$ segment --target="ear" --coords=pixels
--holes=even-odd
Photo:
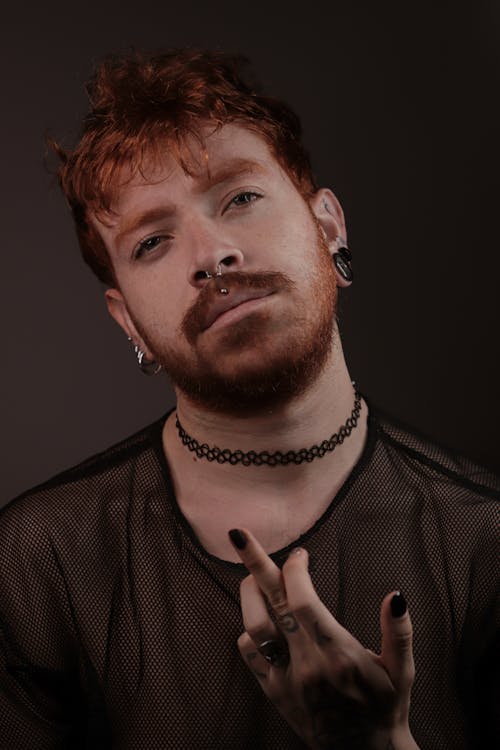
[[[344,214],[340,203],[332,191],[326,188],[321,188],[311,197],[309,201],[311,209],[317,219],[332,256],[338,251],[338,248],[347,245],[347,233]],[[351,282],[346,280],[335,268],[338,286],[347,287]]]
[[[332,191],[327,188],[319,188],[309,200],[310,206],[320,225],[323,229],[326,236],[325,238],[328,244],[332,246],[332,253],[336,245],[336,239],[340,236],[343,240],[347,241],[347,234],[343,210],[338,200]]]
[[[105,297],[107,308],[109,313],[135,345],[138,345],[140,349],[144,352],[145,356],[152,359],[150,352],[136,328],[130,315],[124,298],[121,292],[115,288],[108,288],[105,293]]]

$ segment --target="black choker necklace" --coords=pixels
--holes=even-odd
[[[293,464],[298,465],[305,461],[310,462],[317,458],[321,458],[327,453],[331,452],[348,437],[357,425],[361,409],[361,397],[356,389],[354,395],[354,405],[350,416],[342,427],[327,440],[323,441],[320,445],[314,445],[310,448],[297,451],[289,451],[285,453],[278,451],[271,453],[264,451],[258,453],[254,451],[244,452],[240,450],[232,451],[228,449],[221,449],[216,446],[211,448],[206,444],[201,444],[185,432],[176,413],[176,426],[179,437],[184,445],[199,458],[235,465],[240,463],[246,466],[253,465],[265,465],[272,466]]]

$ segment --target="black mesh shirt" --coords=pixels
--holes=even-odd
[[[62,748],[113,748],[117,750],[297,750],[304,747],[266,697],[241,659],[235,642],[243,629],[239,604],[239,581],[247,574],[241,565],[217,559],[205,551],[177,507],[161,442],[162,419],[112,448],[9,503],[0,514],[0,748],[11,750],[58,750]],[[496,572],[494,541],[500,480],[485,470],[438,447],[371,409],[366,444],[361,458],[323,516],[296,543],[308,548],[315,587],[330,611],[369,649],[380,650],[379,609],[384,594],[400,587],[408,601],[414,628],[416,672],[410,715],[411,728],[419,748],[439,750],[497,746],[494,723],[497,666],[494,660]],[[289,547],[271,556],[281,565],[288,555]]]

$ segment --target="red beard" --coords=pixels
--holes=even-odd
[[[261,289],[271,291],[278,295],[291,295],[298,286],[284,274],[277,272],[262,272],[250,273],[235,271],[209,281],[185,315],[181,327],[181,334],[191,346],[192,356],[153,340],[144,331],[140,331],[149,348],[171,378],[173,385],[195,404],[211,411],[242,417],[269,411],[302,395],[315,381],[323,369],[331,349],[336,310],[337,288],[330,253],[321,235],[318,231],[318,261],[312,273],[312,284],[307,297],[298,300],[287,319],[275,319],[269,311],[258,310],[219,330],[216,337],[203,331],[203,323],[207,310],[222,286],[233,292],[237,289]],[[210,335],[210,344],[203,338]],[[247,357],[257,351],[257,356]]]

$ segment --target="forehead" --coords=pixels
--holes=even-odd
[[[168,153],[168,146],[164,152],[157,150],[145,159],[140,169],[132,175],[124,169],[121,173],[118,181],[121,187],[115,192],[112,209],[115,216],[123,215],[136,203],[140,194],[146,201],[148,193],[152,194],[156,192],[159,185],[162,192],[176,193],[182,190],[202,191],[209,188],[212,183],[225,176],[230,177],[232,173],[254,172],[279,177],[290,182],[287,174],[282,168],[264,138],[241,125],[227,124],[217,129],[209,125],[200,129],[200,138],[190,137],[186,140],[183,156],[184,165],[174,156]]]

